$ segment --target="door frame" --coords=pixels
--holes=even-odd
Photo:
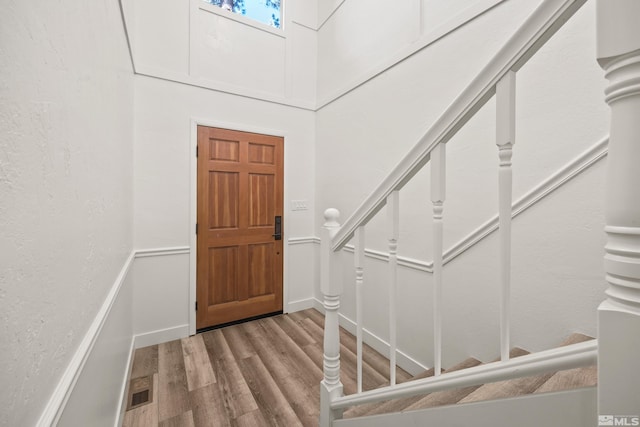
[[[211,119],[192,117],[191,122],[190,149],[190,210],[189,233],[190,237],[189,264],[189,295],[187,308],[189,315],[189,335],[196,335],[196,312],[195,307],[197,283],[197,238],[195,232],[197,217],[197,160],[196,156],[197,144],[197,126],[203,126],[221,128],[237,131],[255,133],[280,137],[284,138],[283,159],[284,188],[283,199],[283,306],[283,312],[287,314],[289,305],[288,278],[289,253],[288,248],[289,225],[287,203],[288,198],[287,161],[287,132],[277,129],[251,125],[246,123],[228,122]]]

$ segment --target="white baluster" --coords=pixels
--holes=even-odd
[[[397,341],[397,267],[397,245],[399,234],[399,191],[393,191],[387,198],[387,215],[389,239],[388,238],[389,256],[389,322],[390,328],[389,332],[390,350],[390,385],[396,385],[396,363]]]
[[[433,293],[434,337],[434,376],[440,375],[442,366],[442,298],[443,274],[443,211],[446,194],[446,168],[445,143],[440,143],[435,147],[431,153],[431,199],[433,206],[433,281],[434,290]]]
[[[338,273],[338,263],[336,259],[336,255],[332,250],[332,239],[340,228],[339,220],[339,211],[335,209],[327,209],[324,214],[325,222],[321,230],[321,288],[324,298],[325,319],[323,369],[324,377],[321,383],[320,427],[329,427],[335,419],[342,418],[342,410],[332,411],[329,406],[333,398],[343,396],[343,386],[340,380],[340,348],[339,333],[338,310],[340,306],[340,297],[342,293],[342,283]]]
[[[512,207],[512,148],[515,142],[515,72],[509,71],[498,83],[496,89],[496,142],[499,149],[499,211],[500,257],[501,306],[500,317],[501,343],[501,359],[506,362],[509,358],[510,336],[510,298],[511,276],[511,229]]]
[[[640,112],[640,28],[637,23],[640,12],[640,3],[636,0],[597,1],[597,57],[609,83],[605,91],[605,99],[611,110],[609,151],[607,161],[605,217],[607,239],[605,249],[605,269],[608,286],[606,293],[607,299],[598,307],[598,415],[630,415],[640,419],[640,323]],[[614,425],[632,425],[633,421],[628,419],[623,423]]]
[[[362,361],[363,355],[362,351],[363,339],[363,295],[364,273],[365,245],[365,230],[363,225],[356,229],[354,237],[355,243],[355,249],[354,260],[356,279],[355,283],[356,299],[356,320],[357,358],[357,389],[358,393],[362,392]]]

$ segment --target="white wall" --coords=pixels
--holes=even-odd
[[[193,234],[192,220],[195,210],[195,202],[191,192],[195,183],[195,170],[191,167],[195,154],[195,135],[192,131],[193,121],[208,125],[284,136],[285,158],[284,240],[314,236],[315,122],[314,113],[300,109],[146,77],[138,76],[136,80],[135,108],[136,122],[135,171],[135,248],[140,249],[185,248],[188,252]],[[193,308],[189,302],[190,267],[188,254],[173,254],[138,259],[136,263],[136,334],[143,334],[162,329],[179,327],[189,323],[189,313]],[[309,306],[314,293],[309,274],[314,271],[313,240],[285,247],[285,304],[302,300]],[[308,200],[309,211],[291,211],[291,200]]]
[[[385,176],[532,11],[535,2],[512,0],[502,3],[465,26],[434,43],[320,109],[317,114],[317,140],[316,216],[320,227],[323,209],[337,207],[345,220]],[[555,196],[548,198],[516,220],[514,231],[514,311],[513,342],[530,349],[542,349],[557,343],[573,329],[595,334],[595,308],[603,294],[601,259],[602,247],[602,170],[600,165],[560,190]],[[593,3],[589,2],[517,75],[517,133],[514,160],[514,200],[520,197],[607,135],[608,113],[602,98],[604,79],[594,59],[595,36]],[[471,353],[486,360],[497,354],[497,325],[496,286],[497,250],[494,235],[445,267],[445,296],[447,304],[445,319],[445,362],[452,363]],[[497,213],[497,150],[495,146],[495,104],[492,100],[448,145],[447,198],[445,205],[445,250],[461,240]],[[419,332],[429,341],[431,334],[430,275],[403,269],[401,276],[400,348],[423,363],[432,364],[427,345],[414,339]],[[399,255],[425,261],[431,261],[431,204],[429,198],[429,166],[401,191],[401,224]],[[368,287],[374,289],[365,312],[365,327],[387,340],[385,272],[376,266],[365,272]],[[367,228],[367,248],[386,252],[384,210]],[[342,27],[365,27],[348,13],[348,0],[328,20],[341,20]],[[398,36],[393,23],[369,29],[369,37],[375,40]],[[322,97],[323,65],[330,51],[324,49],[322,30],[319,37],[319,93]],[[342,313],[355,319],[352,290],[349,286]],[[363,67],[343,62],[341,75],[358,74]],[[375,55],[364,52],[360,61],[372,63]],[[351,255],[345,255],[345,265],[351,270]],[[351,39],[343,37],[340,42],[348,45]]]
[[[119,287],[119,291],[106,318],[67,401],[57,426],[63,427],[88,426],[96,427],[100,426],[113,427],[120,419],[125,389],[128,382],[129,367],[133,353],[133,321],[132,314],[134,284],[133,263]]]
[[[62,419],[63,425],[79,416],[109,422],[109,403],[83,399],[91,383],[107,376],[123,378],[125,347],[132,333],[141,335],[140,344],[185,335],[191,309],[189,297],[193,207],[193,120],[223,127],[285,135],[285,302],[291,310],[308,307],[313,296],[319,297],[316,235],[325,207],[338,207],[345,218],[372,190],[538,3],[523,0],[409,1],[389,10],[356,0],[286,1],[285,29],[280,36],[220,11],[211,11],[198,0],[183,2],[146,0],[123,3],[138,76],[133,80],[118,4],[67,6],[50,2],[9,1],[0,19],[0,50],[7,65],[1,69],[0,222],[2,272],[0,278],[0,314],[2,321],[3,362],[0,425],[34,425],[134,246],[140,250],[118,301],[97,341]],[[602,163],[597,165],[518,218],[514,226],[514,343],[534,350],[548,347],[569,330],[595,334],[595,306],[601,298]],[[592,1],[518,76],[518,140],[515,151],[515,197],[521,195],[603,137],[607,126],[601,73],[593,59],[593,5]],[[490,237],[447,266],[445,298],[451,305],[445,317],[445,365],[470,354],[485,359],[493,357],[496,338],[495,295],[495,236]],[[495,214],[496,153],[493,144],[493,107],[491,103],[449,145],[449,196],[445,208],[447,248]],[[429,275],[403,268],[403,286],[400,347],[423,364],[431,364],[426,342],[417,340],[419,325],[429,324]],[[418,228],[430,214],[427,168],[403,191],[400,255],[429,261],[429,228]],[[367,296],[366,327],[384,340],[386,332],[382,262],[367,260],[368,287],[379,291]],[[385,250],[383,220],[375,219],[366,242],[371,249]],[[440,40],[436,27],[453,28],[499,2],[495,8]],[[291,200],[308,200],[309,211],[290,211]],[[353,319],[352,292],[346,294],[342,312]],[[96,371],[106,356],[111,363],[103,372]],[[275,55],[257,55],[268,47]],[[344,254],[345,265],[351,266],[351,255]],[[232,68],[218,68],[222,60]]]
[[[208,4],[201,0],[177,2],[169,0],[139,0],[132,11],[134,26],[136,69],[141,74],[159,77],[194,85],[312,109],[315,103],[316,63],[316,27],[317,6],[316,1],[302,0],[290,0],[283,3],[285,9],[282,29],[274,29],[268,26]]]
[[[347,82],[355,80],[371,68],[418,39],[420,35],[420,0],[409,0],[391,3],[383,0],[348,0],[336,4],[340,6],[318,31],[318,90],[321,100],[325,94],[339,89]],[[327,1],[319,1],[326,6]]]
[[[34,425],[116,279],[132,249],[132,172],[133,94],[132,70],[117,2],[80,2],[4,1],[0,22],[0,49],[3,65],[0,69],[0,242],[0,321],[1,327],[0,426]],[[131,333],[124,328],[113,333],[123,338]],[[116,389],[107,391],[116,397],[120,391]]]

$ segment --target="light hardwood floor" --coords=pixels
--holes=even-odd
[[[315,310],[310,310],[262,319],[207,332],[187,338],[136,350],[132,367],[131,380],[149,376],[153,385],[150,403],[125,411],[123,427],[142,426],[317,426],[319,409],[319,386],[322,376],[323,315]],[[363,389],[372,389],[388,382],[388,360],[370,348],[366,348],[364,355]],[[355,337],[341,329],[342,380],[347,394],[356,390],[355,370]],[[399,381],[407,381],[411,376],[398,368],[396,375]]]
[[[125,412],[123,427],[240,426],[318,426],[320,384],[322,378],[323,346],[323,316],[317,310],[309,310],[262,319],[211,331],[187,338],[136,350],[131,375],[132,393],[147,385],[151,385],[149,403],[135,406]],[[597,379],[596,367],[585,367],[560,372],[521,378],[354,407],[344,412],[345,418],[425,408],[442,405],[465,403],[582,387],[595,386]],[[389,383],[389,361],[366,345],[363,354],[363,387],[366,391]],[[356,342],[352,335],[341,329],[341,377],[346,395],[356,391]],[[477,366],[482,362],[470,358],[449,368],[445,372]],[[564,345],[581,342],[592,338],[579,334],[573,334],[565,340]],[[407,372],[397,368],[396,375],[399,383],[413,379]],[[527,354],[525,350],[513,348],[511,358]],[[432,368],[413,378],[421,378],[433,375]]]

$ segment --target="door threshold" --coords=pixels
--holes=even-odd
[[[251,317],[218,325],[202,328],[196,330],[196,334],[202,333],[231,326],[248,322],[261,319],[276,316],[284,313],[282,310],[274,312],[265,314]]]

